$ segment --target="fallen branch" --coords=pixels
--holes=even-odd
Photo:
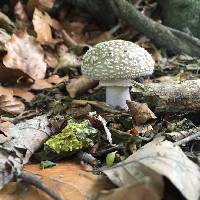
[[[185,138],[174,143],[175,145],[179,145],[179,146],[187,143],[199,137],[200,137],[200,132],[198,132]]]
[[[51,190],[45,185],[43,183],[38,177],[27,172],[24,172],[24,170],[19,176],[18,174],[17,178],[24,182],[34,186],[38,188],[49,195],[51,197],[55,200],[65,200],[62,198],[57,194],[53,191]]]
[[[174,51],[178,52],[179,53],[184,53],[188,54],[192,56],[200,56],[200,40],[185,33],[171,28],[169,28],[157,22],[156,22],[140,13],[134,6],[125,0],[112,0],[113,8],[113,9],[118,17],[125,21],[132,26],[137,30],[143,33],[154,42],[157,46]]]
[[[167,133],[165,133],[165,135],[167,139],[176,143],[177,142],[184,140],[184,139],[189,137],[195,135],[195,134],[200,132],[200,127],[194,127],[196,128],[191,128],[188,130],[174,131]]]
[[[64,30],[62,30],[62,33],[65,44],[77,55],[81,55],[85,53],[90,47],[89,45],[85,44],[80,44],[78,43],[70,37],[68,33]]]
[[[152,83],[145,85],[140,84],[138,83],[134,83],[134,87],[132,89],[131,93],[135,101],[144,102],[148,104],[152,109],[155,113],[163,113],[161,112],[170,113],[187,113],[187,112],[191,113],[200,112],[200,80],[189,80],[182,82],[176,81],[172,82]]]

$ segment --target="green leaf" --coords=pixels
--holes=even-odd
[[[41,170],[42,169],[49,168],[56,166],[56,163],[55,163],[51,161],[45,160],[47,161],[42,161],[39,166]]]
[[[106,162],[107,166],[112,166],[114,163],[115,158],[117,151],[113,151],[115,152],[112,152],[108,154],[107,154],[106,158]]]

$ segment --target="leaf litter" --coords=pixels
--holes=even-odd
[[[133,95],[133,101],[127,102],[129,111],[113,108],[105,103],[105,88],[99,87],[98,82],[82,75],[80,67],[82,63],[82,57],[91,45],[104,41],[118,38],[135,41],[150,52],[156,62],[156,68],[153,77],[144,80],[145,85],[151,82],[160,82],[176,80],[181,82],[185,80],[199,76],[198,71],[199,60],[185,55],[163,56],[162,52],[148,39],[143,35],[121,23],[111,28],[103,29],[88,14],[74,8],[67,4],[61,4],[53,0],[12,1],[0,4],[14,7],[15,22],[10,19],[8,14],[0,13],[0,51],[2,52],[0,68],[0,164],[1,172],[0,185],[2,189],[0,193],[2,199],[7,199],[11,196],[16,199],[23,195],[23,199],[47,199],[48,197],[38,189],[24,182],[20,182],[25,172],[32,174],[34,178],[40,177],[39,182],[45,184],[49,190],[59,194],[63,199],[83,199],[87,198],[102,199],[153,199],[166,199],[169,184],[175,191],[168,191],[172,198],[176,197],[197,200],[200,195],[199,186],[200,182],[199,155],[199,137],[188,140],[182,144],[182,140],[199,133],[199,121],[196,115],[163,113],[155,112],[156,108],[147,103],[145,98],[139,98]],[[156,5],[151,1],[134,1],[133,3],[146,15],[150,16]],[[12,180],[19,180],[19,183],[11,183]],[[175,145],[181,141],[180,146]]]

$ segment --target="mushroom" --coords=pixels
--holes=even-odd
[[[119,40],[109,40],[111,41],[102,42],[89,49],[83,57],[83,63],[81,67],[82,73],[92,78],[100,81],[100,86],[106,86],[106,103],[114,107],[118,107],[123,109],[127,109],[126,100],[131,100],[129,89],[131,85],[131,79],[142,76],[151,75],[153,72],[155,63],[153,59],[149,53],[145,49],[141,47],[136,44],[129,41]]]

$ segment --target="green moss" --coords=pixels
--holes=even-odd
[[[68,120],[68,125],[58,134],[46,141],[45,145],[49,147],[49,148],[53,150],[57,153],[66,152],[72,152],[86,148],[93,145],[93,138],[96,136],[97,130],[91,126],[90,122],[87,120],[84,121],[80,123],[77,123],[72,120]]]

